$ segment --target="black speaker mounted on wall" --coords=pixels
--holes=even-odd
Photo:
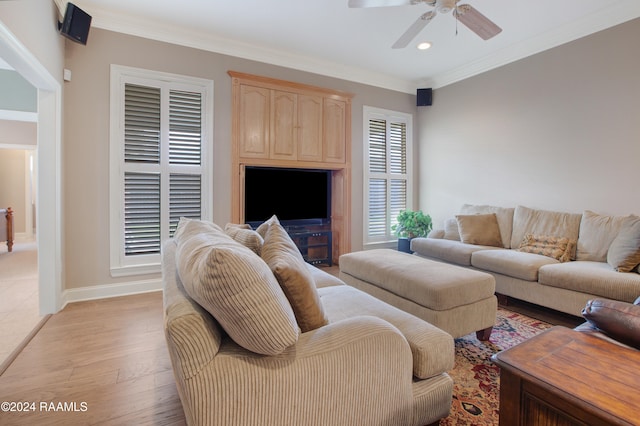
[[[422,89],[417,89],[417,106],[431,106],[432,104],[432,89],[430,88],[424,88]]]
[[[86,45],[90,28],[92,17],[75,5],[69,2],[66,9],[63,22],[59,22],[58,27],[61,34],[73,41],[81,44]]]

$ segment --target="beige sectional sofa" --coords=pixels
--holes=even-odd
[[[420,256],[487,272],[493,275],[496,281],[496,293],[533,303],[578,316],[588,300],[598,298],[632,302],[640,295],[640,275],[637,270],[640,259],[640,217],[634,215],[624,216],[603,215],[587,210],[581,214],[543,210],[520,206],[513,208],[465,204],[456,217],[445,221],[444,226],[431,232],[427,238],[412,239],[411,249]]]
[[[451,406],[453,381],[447,373],[454,364],[454,344],[450,335],[434,326],[347,285],[337,278],[303,261],[299,252],[276,220],[255,231],[238,226],[227,226],[225,230],[209,222],[182,219],[173,239],[164,242],[162,255],[166,338],[177,387],[189,425],[411,425],[420,426],[434,423],[448,415]]]

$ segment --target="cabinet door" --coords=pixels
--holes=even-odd
[[[321,96],[298,95],[298,160],[307,161],[322,161],[322,156],[323,152],[322,147],[322,133],[323,123],[322,118],[323,100]]]
[[[324,162],[341,163],[346,163],[346,142],[347,138],[346,131],[346,123],[347,105],[345,101],[327,98],[325,98],[323,108],[323,158]]]
[[[297,95],[293,93],[274,90],[271,93],[271,123],[270,158],[275,159],[282,159],[297,160],[297,131],[296,127],[297,117]]]
[[[269,89],[247,85],[240,85],[240,92],[239,141],[239,156],[253,158],[268,158],[269,154],[269,145],[270,93]]]

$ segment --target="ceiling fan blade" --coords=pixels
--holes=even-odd
[[[500,33],[502,29],[470,5],[464,4],[465,5],[460,5],[455,8],[453,13],[458,19],[461,22],[484,40],[487,40],[495,36]]]
[[[435,10],[433,11],[429,11],[420,16],[405,32],[392,46],[393,49],[397,49],[406,47],[425,27],[437,14]]]
[[[382,7],[401,6],[413,4],[413,0],[348,0],[348,8],[361,8]]]

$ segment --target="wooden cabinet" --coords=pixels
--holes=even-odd
[[[323,107],[323,160],[327,162],[344,163],[346,160],[346,126],[347,104],[342,100],[326,98],[325,97]]]
[[[327,244],[331,247],[329,257],[336,261],[340,254],[350,252],[350,214],[351,192],[350,188],[351,158],[351,94],[318,87],[237,72],[229,71],[232,81],[232,221],[244,222],[244,195],[243,172],[245,166],[286,167],[332,170],[332,193],[331,230],[333,237]]]
[[[349,162],[348,149],[350,138],[350,95],[332,93],[326,90],[299,85],[280,85],[272,79],[262,79],[253,82],[247,75],[230,72],[234,79],[234,89],[238,92],[236,101],[237,105],[234,118],[237,122],[239,145],[238,158],[299,161],[304,162],[345,164]]]
[[[271,90],[271,112],[269,125],[271,126],[270,141],[270,159],[280,159],[296,161],[323,161],[323,104],[322,97],[318,96],[301,95],[285,91]]]
[[[270,100],[270,91],[264,88],[247,85],[242,85],[239,89],[239,109],[238,113],[243,117],[242,124],[239,129],[239,149],[241,157],[250,158],[268,158],[270,153],[269,146],[270,137],[269,128]]]
[[[298,125],[297,134],[298,154],[297,159],[303,161],[322,161],[323,149],[322,145],[323,141],[323,98],[320,96],[306,95],[298,95]]]

